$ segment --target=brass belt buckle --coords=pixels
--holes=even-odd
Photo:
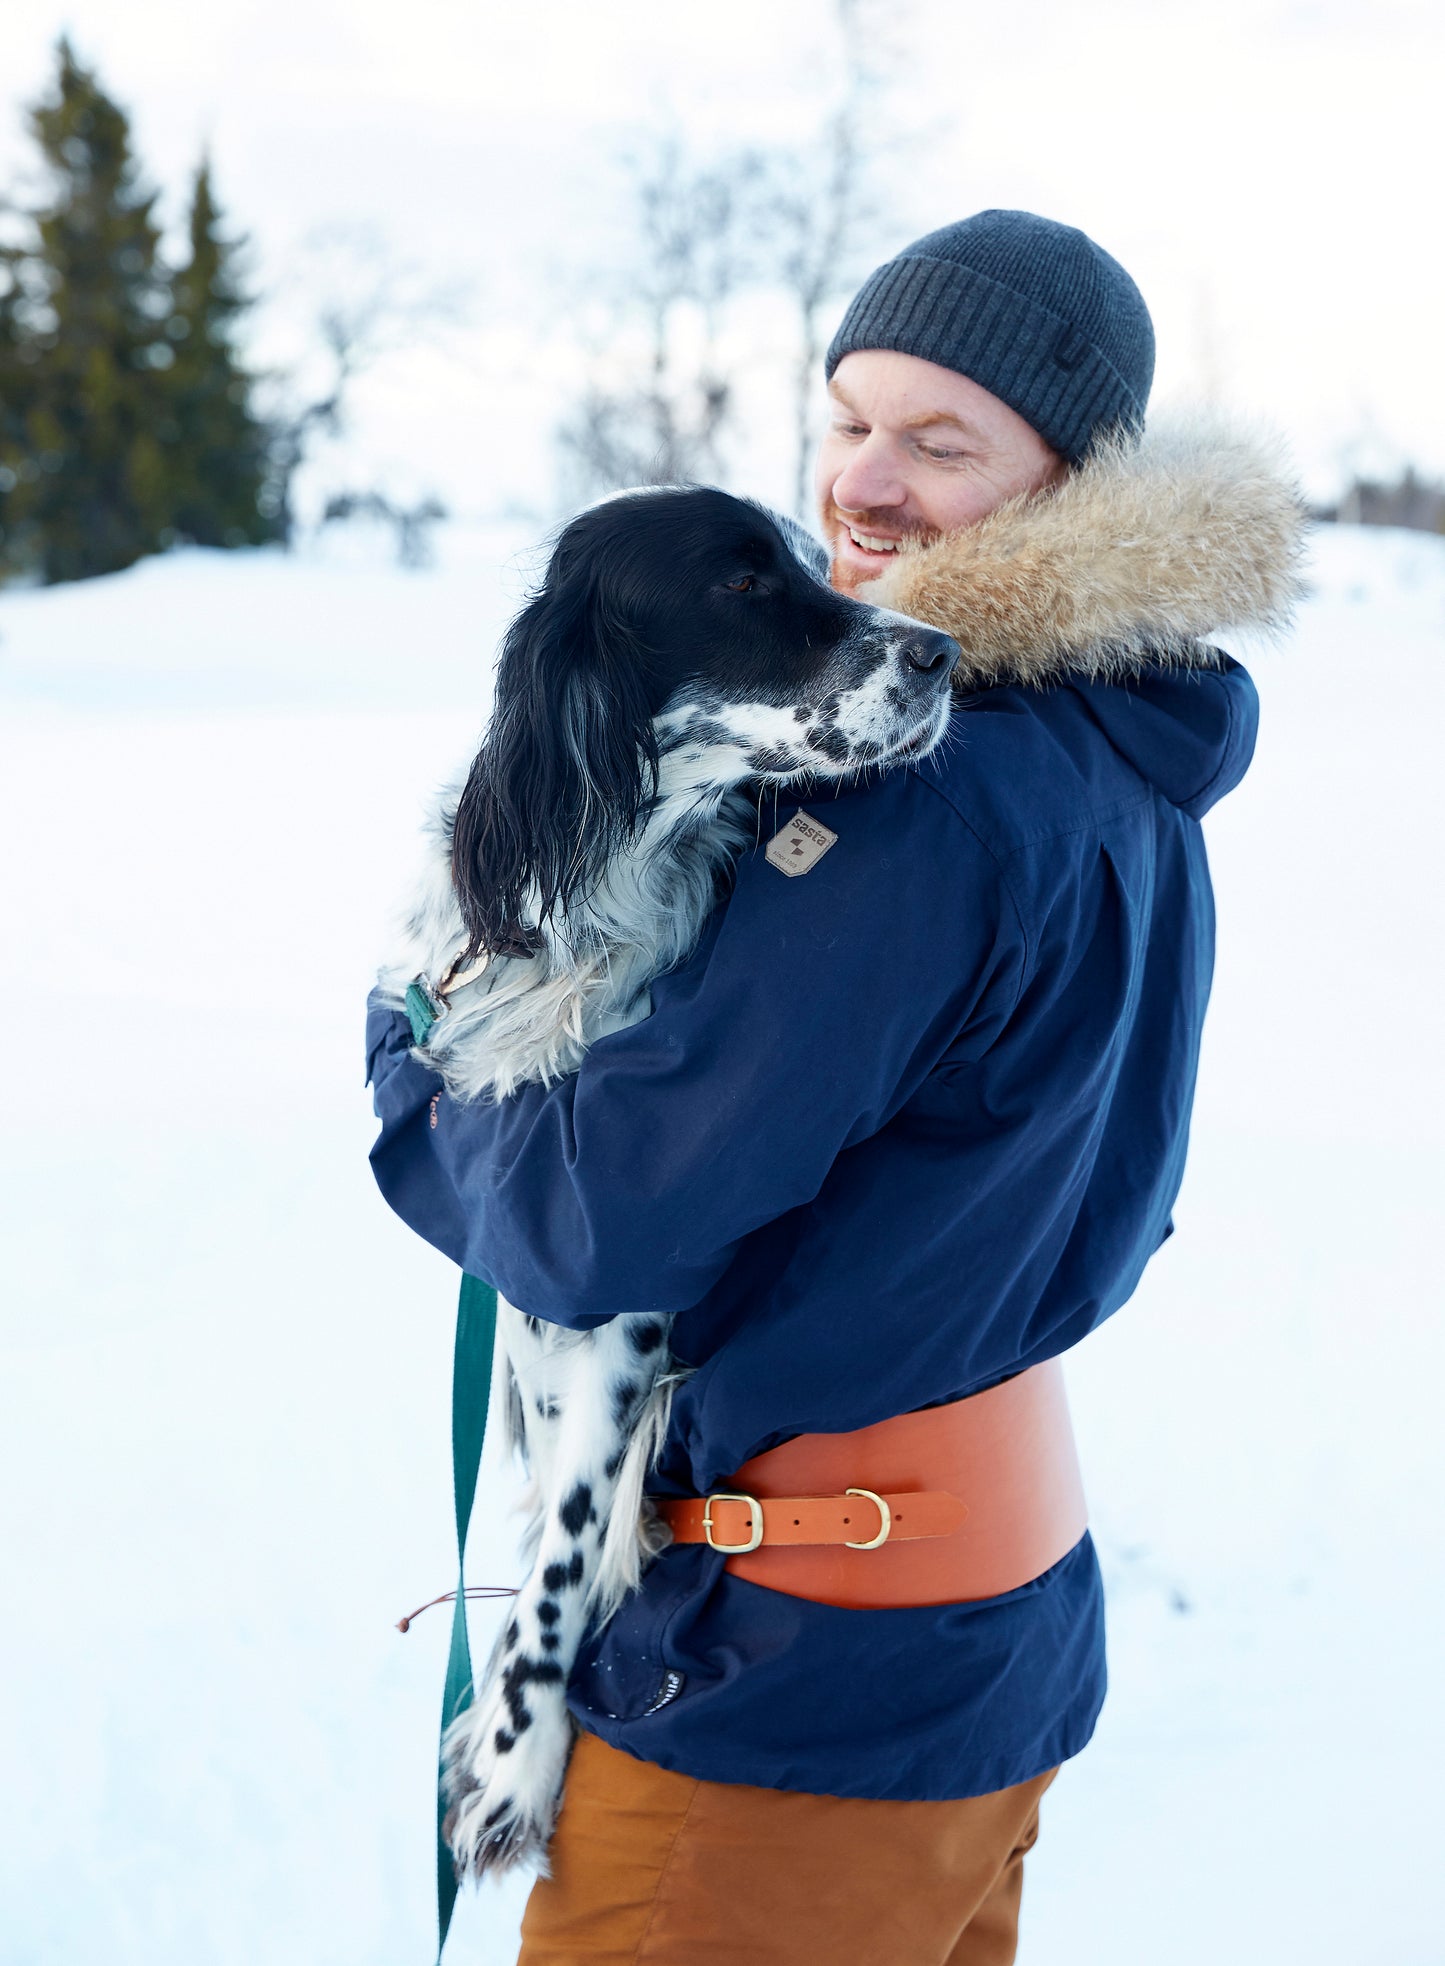
[[[752,1496],[740,1493],[717,1491],[706,1498],[703,1522],[706,1541],[711,1548],[729,1555],[747,1553],[757,1549],[763,1540],[763,1513],[760,1503]],[[729,1545],[717,1542],[714,1537],[711,1515],[712,1504],[721,1501],[733,1501],[747,1504],[750,1514],[750,1539],[741,1543]]]
[[[873,1491],[861,1488],[848,1488],[845,1494],[864,1497],[873,1501],[878,1507],[880,1514],[880,1530],[872,1540],[857,1542],[846,1542],[846,1547],[861,1550],[877,1549],[887,1542],[891,1533],[891,1509],[882,1496]]]

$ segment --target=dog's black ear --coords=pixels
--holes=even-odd
[[[452,875],[469,938],[465,960],[487,953],[530,955],[541,946],[537,925],[556,918],[591,891],[610,858],[635,835],[646,799],[656,789],[658,761],[641,650],[626,624],[608,607],[586,557],[564,540],[552,559],[544,586],[509,628],[500,658],[492,720],[459,802],[452,842]]]

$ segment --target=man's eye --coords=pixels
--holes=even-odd
[[[724,583],[725,587],[730,591],[747,593],[753,591],[756,585],[755,575],[747,574],[742,574]]]

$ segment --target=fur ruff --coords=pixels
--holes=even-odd
[[[1299,571],[1304,552],[1305,507],[1274,440],[1211,421],[1196,419],[1153,429],[1140,444],[1105,443],[1055,489],[1008,502],[976,525],[925,543],[905,542],[894,564],[857,596],[941,627],[961,645],[954,681],[963,691],[1004,682],[1045,687],[1069,676],[1118,677],[1158,663],[1205,667],[1218,658],[1204,639],[1227,627],[1282,633],[1303,590]]]

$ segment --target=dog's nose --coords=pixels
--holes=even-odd
[[[919,629],[910,634],[904,646],[904,656],[909,665],[924,673],[933,673],[946,663],[951,667],[961,654],[959,646],[953,638],[939,630]]]

